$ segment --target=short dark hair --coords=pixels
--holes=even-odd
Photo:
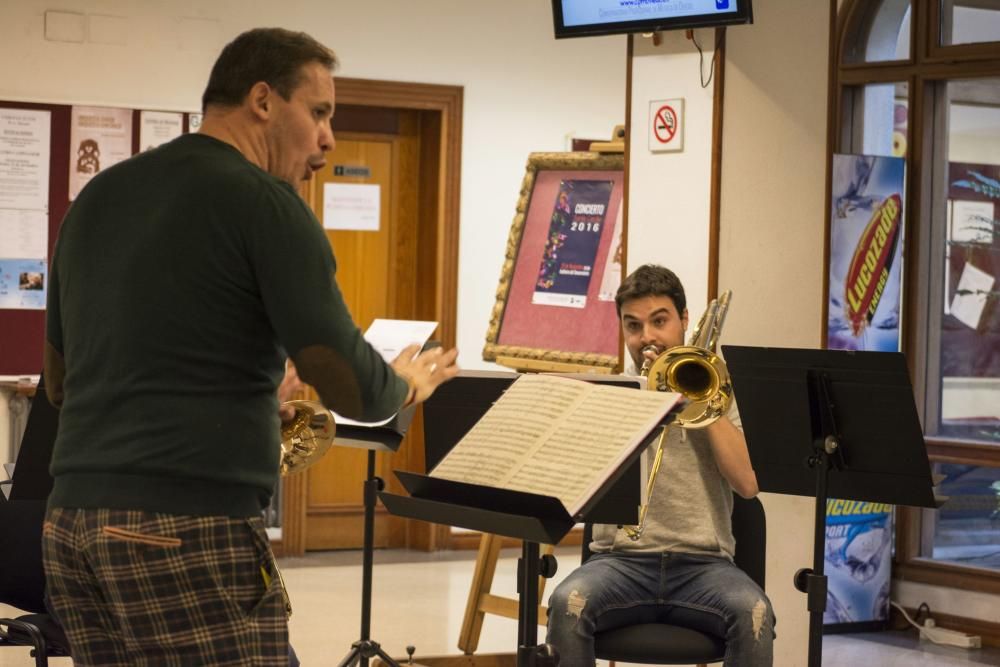
[[[671,298],[677,310],[679,315],[683,315],[686,305],[686,298],[683,286],[680,280],[674,272],[660,265],[647,264],[641,266],[624,279],[617,291],[615,298],[617,312],[620,319],[622,306],[625,302],[640,298],[651,296],[665,296]]]
[[[224,47],[213,67],[205,90],[202,97],[203,112],[211,105],[231,107],[241,104],[253,86],[260,81],[265,82],[279,93],[287,101],[301,81],[302,67],[310,62],[317,62],[333,71],[339,63],[333,51],[305,33],[278,28],[258,28],[244,32]]]

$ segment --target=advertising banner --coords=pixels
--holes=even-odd
[[[901,282],[903,246],[904,158],[895,157],[834,154],[832,170],[827,348],[878,351],[899,351],[900,334]],[[892,528],[892,505],[829,498],[827,505],[825,568],[829,582],[824,624],[835,625],[884,622],[888,619]]]

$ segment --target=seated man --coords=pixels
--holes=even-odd
[[[752,499],[759,491],[734,401],[727,414],[702,430],[670,427],[661,466],[649,503],[644,529],[637,540],[630,539],[623,530],[611,525],[594,525],[593,557],[572,573],[554,591],[549,601],[547,642],[555,646],[564,666],[579,667],[595,664],[594,633],[602,630],[663,619],[726,638],[725,667],[772,665],[774,616],[769,601],[758,585],[733,563],[734,543],[731,522],[733,491]],[[644,265],[626,278],[615,296],[628,354],[625,372],[636,376],[644,360],[659,353],[643,349],[654,345],[659,352],[684,343],[688,319],[684,289],[674,272],[660,266]]]

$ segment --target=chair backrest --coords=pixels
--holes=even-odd
[[[58,423],[58,412],[48,401],[44,388],[44,380],[40,379],[34,398],[12,475],[10,498],[5,500],[0,495],[0,573],[0,601],[20,609],[37,613],[45,613],[43,598],[45,582],[41,553],[41,535],[47,499],[53,484],[49,469]]]
[[[749,575],[761,588],[765,590],[766,548],[767,541],[766,528],[766,518],[763,506],[759,498],[745,499],[735,494],[732,518],[732,527],[735,540],[735,553],[734,560],[737,566]]]
[[[0,580],[0,602],[30,612],[41,613],[45,612],[43,597],[45,582],[41,549],[41,536],[46,506],[46,500],[4,500],[0,497]]]
[[[766,518],[761,501],[757,498],[747,499],[734,495],[732,518],[733,531],[736,544],[734,560],[737,566],[749,575],[761,588],[765,590],[766,548]],[[585,562],[592,554],[588,546],[592,540],[592,523],[585,523],[581,553],[581,562]]]
[[[40,378],[30,411],[11,480],[10,500],[46,500],[52,488],[53,482],[49,469],[58,426],[59,412],[48,400],[44,388],[44,378]]]

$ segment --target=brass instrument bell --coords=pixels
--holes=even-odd
[[[295,407],[295,417],[289,422],[281,425],[281,452],[280,471],[282,476],[302,471],[315,463],[328,451],[334,440],[336,426],[333,414],[319,402],[306,400],[292,400],[282,405]]]

